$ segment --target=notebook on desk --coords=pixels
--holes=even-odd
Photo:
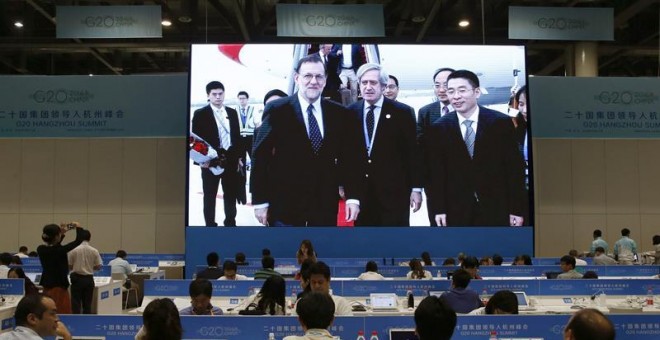
[[[392,340],[417,340],[419,339],[415,333],[415,330],[412,328],[391,328],[389,331],[389,339]]]
[[[392,293],[370,293],[370,300],[371,306],[373,311],[387,311],[398,310],[397,299],[396,294]]]

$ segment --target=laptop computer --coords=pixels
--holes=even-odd
[[[415,333],[415,330],[412,328],[391,328],[389,331],[389,339],[392,340],[417,340],[419,339]]]
[[[398,310],[397,298],[396,294],[392,293],[370,293],[370,300],[371,306],[373,311],[387,311]]]
[[[535,310],[535,308],[531,306],[530,306],[528,297],[527,296],[525,292],[521,292],[519,291],[517,292],[512,292],[516,295],[518,303],[518,310],[520,311],[524,311],[526,310],[531,311]]]

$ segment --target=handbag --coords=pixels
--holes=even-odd
[[[258,307],[256,303],[251,303],[243,310],[239,310],[239,315],[266,315],[266,312],[262,310],[258,309]]]

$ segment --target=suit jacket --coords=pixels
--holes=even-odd
[[[337,225],[338,185],[343,184],[347,198],[360,199],[363,193],[362,183],[360,178],[364,173],[362,169],[366,152],[360,138],[359,124],[356,117],[350,115],[344,107],[334,102],[321,99],[324,130],[324,139],[318,155],[314,155],[304,122],[297,94],[269,102],[265,109],[264,120],[256,135],[252,161],[251,184],[252,200],[253,204],[269,203],[269,212],[271,220],[281,221],[287,224],[299,225],[309,222],[318,225]]]
[[[429,164],[426,158],[425,144],[425,133],[428,133],[428,129],[431,127],[432,123],[441,118],[441,110],[440,103],[436,101],[426,105],[420,108],[417,120],[417,139],[422,157],[423,165]],[[428,182],[430,174],[426,171],[429,167],[424,166],[424,182],[425,190],[428,191]]]
[[[217,151],[221,148],[221,142],[218,130],[218,126],[215,119],[213,111],[210,105],[208,105],[195,111],[193,115],[192,124],[192,132],[204,140]],[[230,127],[230,134],[231,146],[227,152],[227,165],[222,176],[231,176],[237,173],[238,158],[240,158],[240,150],[237,149],[240,144],[240,130],[239,119],[237,111],[226,106],[225,109],[228,116]]]
[[[337,69],[340,68],[340,58],[335,54],[331,52],[327,56],[326,70],[327,76],[326,84],[323,90],[323,97],[331,97],[332,100],[337,100],[339,96],[338,90],[339,90],[341,84],[341,80],[337,72]],[[321,56],[320,52],[315,53],[323,60],[323,56]]]
[[[416,144],[414,111],[410,106],[385,98],[383,104],[376,129],[375,136],[366,168],[367,180],[374,184],[377,196],[370,199],[378,199],[382,206],[408,209],[411,190],[416,187],[421,188],[422,186],[419,151]],[[360,100],[349,107],[355,116],[359,117],[363,145],[367,146],[364,137],[364,100]]]
[[[432,213],[437,214],[447,213],[447,225],[472,225],[476,193],[481,213],[487,220],[487,225],[502,226],[509,225],[509,214],[522,215],[525,191],[524,182],[524,164],[518,149],[511,118],[499,112],[480,106],[478,124],[475,138],[474,157],[470,158],[461,133],[456,112],[450,112],[432,125],[426,138],[427,154],[429,161]]]

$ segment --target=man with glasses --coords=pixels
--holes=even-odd
[[[439,119],[442,116],[454,110],[446,93],[447,81],[447,77],[455,70],[450,68],[438,68],[433,75],[433,88],[437,99],[421,108],[418,113],[417,122],[417,140],[421,150],[423,157],[422,161],[424,165],[424,169],[428,169],[428,161],[424,156],[425,154],[424,135],[430,127],[432,123]],[[425,172],[424,179],[426,184],[424,189],[427,197],[426,203],[429,220],[431,226],[438,226],[435,222],[435,217],[431,212],[431,200],[428,198],[434,195],[428,192],[432,189],[428,186],[429,174]]]
[[[399,83],[398,79],[394,76],[393,75],[389,75],[389,77],[384,93],[383,93],[385,97],[391,100],[396,101],[399,91]]]
[[[56,336],[64,340],[71,340],[72,336],[68,329],[59,319],[57,313],[57,307],[53,299],[45,295],[39,294],[30,294],[21,299],[15,309],[14,318],[16,326],[14,330],[4,333],[0,336],[0,340],[35,340],[54,337]]]
[[[431,210],[437,225],[444,226],[521,226],[525,222],[522,216],[525,191],[523,158],[518,149],[513,123],[507,115],[478,105],[478,99],[481,94],[479,79],[473,72],[466,70],[453,71],[448,77],[446,92],[455,111],[447,114],[432,124],[425,139],[429,179]]]
[[[316,53],[299,59],[294,77],[298,90],[296,94],[270,102],[265,106],[263,122],[257,133],[253,154],[251,181],[252,202],[255,208],[255,216],[261,224],[273,226],[337,226],[338,186],[343,185],[346,199],[346,221],[354,221],[360,212],[361,186],[366,152],[362,143],[357,117],[352,115],[342,106],[337,103],[321,98],[321,94],[326,83],[326,70],[322,60]]]
[[[359,68],[357,73],[363,100],[354,103],[349,108],[360,121],[363,144],[367,150],[367,168],[362,178],[366,186],[366,191],[361,213],[355,225],[364,226],[410,226],[410,207],[415,212],[419,210],[422,202],[421,189],[421,178],[419,156],[415,138],[415,129],[414,110],[409,106],[384,97],[383,93],[389,77],[379,64],[367,63]]]

